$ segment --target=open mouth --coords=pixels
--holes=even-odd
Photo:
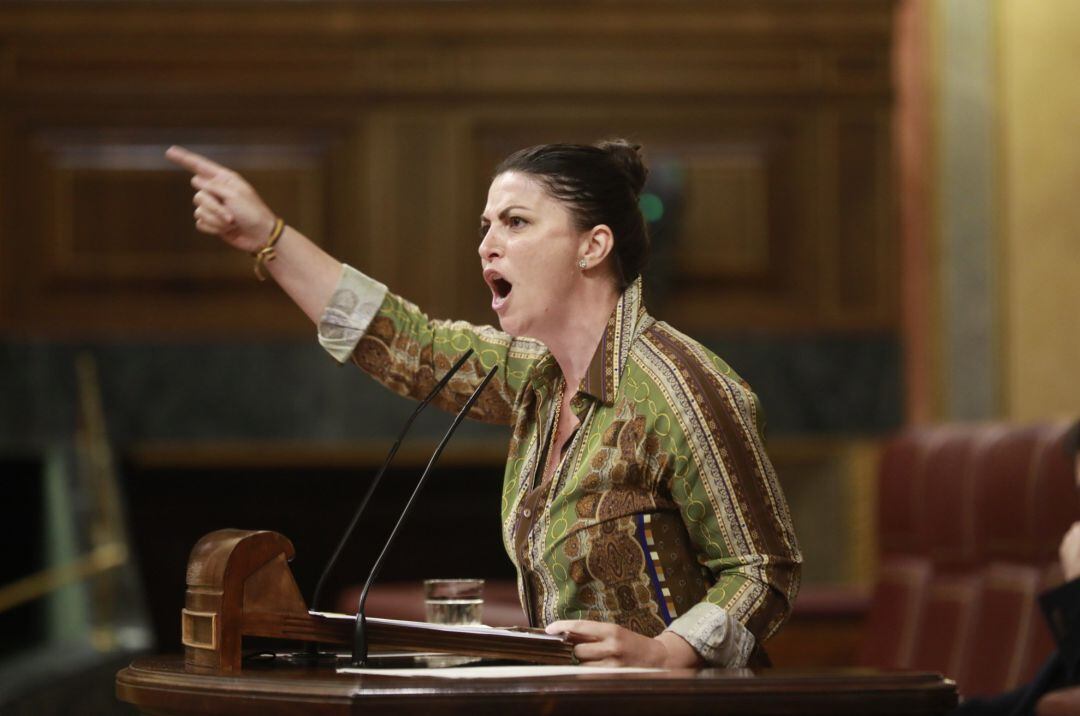
[[[504,278],[499,277],[494,279],[491,284],[495,293],[498,298],[505,298],[512,292],[512,284]]]
[[[513,284],[496,271],[490,268],[484,271],[484,278],[492,292],[492,308],[497,311],[502,308],[511,293],[513,289]]]

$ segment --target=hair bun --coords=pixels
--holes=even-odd
[[[613,138],[599,141],[594,146],[605,152],[620,169],[626,177],[635,196],[639,195],[644,187],[648,174],[648,170],[641,155],[641,145],[634,143],[622,138]]]

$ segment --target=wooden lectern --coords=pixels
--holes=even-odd
[[[513,713],[517,716],[562,714],[644,716],[713,713],[746,716],[884,715],[939,716],[956,706],[956,685],[937,674],[841,669],[786,672],[782,670],[718,669],[594,674],[580,673],[528,678],[439,678],[439,669],[421,677],[403,678],[388,669],[346,674],[332,668],[271,659],[242,666],[242,638],[256,636],[345,644],[352,640],[354,617],[309,612],[287,564],[295,551],[288,539],[272,531],[221,530],[202,537],[191,553],[182,619],[183,657],[142,657],[116,675],[117,698],[136,706],[142,713],[169,716],[209,713],[248,716],[306,713],[334,716],[352,714],[400,716]],[[435,651],[546,663],[570,663],[571,647],[563,639],[535,631],[443,626],[369,618],[371,647],[410,652]]]
[[[288,539],[277,532],[227,529],[213,532],[200,539],[191,552],[187,568],[185,602],[181,615],[181,632],[186,668],[193,673],[235,673],[241,670],[243,637],[264,637],[343,645],[352,643],[355,621],[354,615],[309,612],[288,564],[296,552]],[[371,648],[404,652],[436,652],[547,664],[573,663],[571,643],[538,630],[439,625],[368,617],[367,626]]]
[[[392,675],[338,673],[330,668],[311,669],[279,664],[253,664],[237,675],[190,673],[178,657],[140,657],[117,675],[117,696],[153,716],[188,716],[211,713],[220,716],[288,716],[294,714],[318,714],[322,716],[479,716],[483,714],[525,716],[573,715],[590,716],[682,716],[724,713],[733,716],[941,716],[957,704],[955,685],[936,674],[845,669],[788,671],[780,670],[718,669],[571,675],[506,679],[400,677]]]

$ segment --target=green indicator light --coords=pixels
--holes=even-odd
[[[660,220],[663,216],[664,212],[664,206],[660,197],[652,193],[643,193],[639,199],[639,207],[646,221],[653,222]]]

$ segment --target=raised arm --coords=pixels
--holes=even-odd
[[[452,412],[460,408],[491,366],[500,365],[503,369],[471,411],[469,417],[494,422],[510,423],[515,396],[525,380],[532,363],[547,349],[528,338],[514,339],[497,329],[460,322],[431,320],[411,303],[387,291],[384,285],[337,261],[293,227],[286,227],[274,245],[274,259],[258,263],[261,271],[269,274],[317,326],[321,345],[340,362],[353,361],[382,384],[404,396],[419,398],[426,394],[451,364],[468,348],[475,354],[437,399],[436,404]],[[278,218],[247,181],[236,172],[194,152],[175,146],[168,148],[165,157],[191,172],[197,230],[219,237],[229,245],[254,256],[268,245]]]
[[[386,287],[347,265],[319,323],[319,341],[328,352],[341,363],[351,361],[385,386],[403,396],[420,399],[430,391],[439,378],[464,351],[472,349],[473,356],[439,395],[434,404],[451,412],[458,410],[491,367],[498,365],[501,369],[469,413],[469,417],[489,422],[511,423],[516,398],[529,376],[531,367],[548,349],[529,338],[516,338],[489,326],[477,326],[467,322],[431,319],[412,303],[387,291]]]
[[[234,171],[181,147],[173,146],[166,151],[166,158],[192,173],[191,184],[196,190],[193,200],[196,229],[204,233],[219,236],[226,244],[253,255],[266,245],[272,233],[277,217],[246,180]],[[317,325],[324,309],[331,297],[342,273],[342,264],[324,251],[293,227],[287,225],[274,247],[275,258],[263,264],[263,271],[271,276],[310,319]]]

